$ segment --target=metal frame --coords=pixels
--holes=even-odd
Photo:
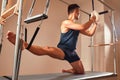
[[[18,80],[19,72],[21,58],[22,48],[22,43],[23,43],[20,36],[21,28],[22,14],[23,0],[20,0],[19,10],[18,17],[17,27],[16,34],[16,39],[15,48],[14,61],[13,73],[12,80]],[[43,18],[40,23],[36,29],[37,31],[36,30],[31,40],[29,45],[27,46],[30,47],[26,49],[29,49],[32,44],[33,40],[34,40],[36,35],[37,35],[38,30],[39,30],[43,20]],[[47,0],[46,7],[44,13],[47,14],[48,12],[49,4],[50,0]],[[31,15],[32,11],[30,11],[28,17]],[[35,2],[34,2],[32,6],[33,6]]]
[[[16,34],[16,38],[15,49],[14,58],[14,62],[13,73],[12,80],[18,80],[19,71],[20,63],[21,55],[22,49],[21,51],[22,41],[20,39],[21,25],[22,18],[22,14],[23,0],[20,0],[19,10],[18,17],[17,27]],[[113,35],[115,37],[114,40],[114,42],[116,37],[115,36],[115,31],[116,33],[113,17],[114,19],[114,15],[112,12],[112,17],[113,31],[114,32]],[[115,54],[114,55],[114,73],[116,73],[116,50],[114,50]],[[105,2],[101,2],[101,0],[97,0],[99,1],[106,6],[107,5],[103,3]],[[89,13],[86,12],[82,10],[84,13],[88,15]],[[113,10],[113,9],[107,6],[109,8],[112,10]],[[116,49],[115,47],[114,49]]]
[[[118,41],[117,37],[117,33],[115,27],[114,14],[114,9],[112,8],[106,3],[101,0],[98,0],[98,1],[111,10],[112,15],[111,20],[112,25],[113,29],[113,37],[114,49],[114,74],[117,74],[117,70],[116,61],[116,42]]]

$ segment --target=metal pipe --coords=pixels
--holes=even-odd
[[[69,5],[69,3],[68,3],[63,0],[58,0],[60,1],[67,5]]]
[[[112,11],[115,9],[112,8],[107,4],[101,0],[97,0],[104,5]]]
[[[95,48],[91,47],[91,70],[93,73],[94,69],[94,49]],[[91,41],[91,45],[93,45],[94,41],[94,37],[92,36],[90,40]],[[92,0],[92,9],[94,12],[94,0]],[[90,16],[89,17],[90,19]]]
[[[47,16],[48,12],[50,3],[50,0],[47,0],[46,2],[46,6],[44,11],[44,15],[45,13]]]
[[[1,14],[6,10],[6,6],[8,2],[8,0],[2,0],[1,12]]]
[[[19,48],[20,44],[20,36],[21,26],[22,16],[22,12],[23,0],[20,0],[20,1],[19,5],[20,3],[19,8],[18,19],[17,24],[16,37],[15,50],[14,56],[14,60],[13,73],[12,80],[18,80],[19,70],[20,61],[21,53],[21,49],[19,49],[20,47]]]
[[[116,66],[117,68],[116,63],[116,42],[118,41],[117,36],[116,29],[115,29],[114,16],[114,11],[112,11],[111,24],[112,22],[113,30],[113,43],[115,43],[114,46],[114,73],[115,75],[117,73]]]
[[[0,55],[1,53],[2,47],[3,35],[3,26],[4,25],[0,24]],[[7,0],[2,0],[1,12],[0,15],[3,13],[6,8]]]
[[[27,18],[31,16],[33,11],[33,10],[36,0],[33,0],[32,3],[31,7],[27,16]]]

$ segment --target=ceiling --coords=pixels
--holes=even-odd
[[[120,4],[119,3],[120,1],[118,0],[104,0],[106,4],[107,3],[111,8],[116,9],[120,9]],[[76,3],[80,5],[83,5],[89,1],[93,1],[91,0],[62,0],[70,4],[72,3]]]
[[[118,0],[105,0],[105,2],[109,4],[113,9],[119,9],[120,11],[120,3],[119,5],[120,1]]]

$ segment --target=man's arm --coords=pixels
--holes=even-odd
[[[81,30],[80,33],[81,33],[88,36],[93,36],[95,32],[97,27],[97,23],[94,23],[92,28],[90,29],[85,30]]]
[[[96,17],[94,16],[92,17],[91,18],[88,22],[87,22],[84,24],[78,24],[73,22],[69,20],[64,21],[64,23],[63,23],[65,27],[70,29],[77,30],[81,30],[79,31],[83,30],[87,30],[93,22],[95,22]]]

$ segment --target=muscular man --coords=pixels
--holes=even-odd
[[[57,46],[58,47],[52,47],[46,46],[48,47],[43,47],[35,45],[32,45],[29,49],[30,52],[34,54],[39,56],[46,55],[47,55],[54,58],[62,60],[67,60],[70,64],[72,67],[72,69],[64,70],[61,71],[65,72],[79,74],[84,74],[84,68],[82,63],[80,59],[75,50],[76,50],[76,46],[79,33],[81,33],[88,36],[92,36],[95,32],[96,28],[96,24],[91,28],[90,29],[91,24],[95,23],[96,17],[94,16],[91,17],[89,21],[83,24],[79,24],[75,22],[75,21],[79,19],[79,13],[80,15],[79,10],[80,12],[79,8],[81,8],[76,4],[72,4],[68,6],[68,19],[63,21],[61,25],[61,34],[60,41]],[[7,35],[7,39],[12,43],[15,44],[15,39],[16,35],[12,32],[8,31]],[[26,49],[28,45],[28,43],[24,41],[23,42],[23,49]]]

